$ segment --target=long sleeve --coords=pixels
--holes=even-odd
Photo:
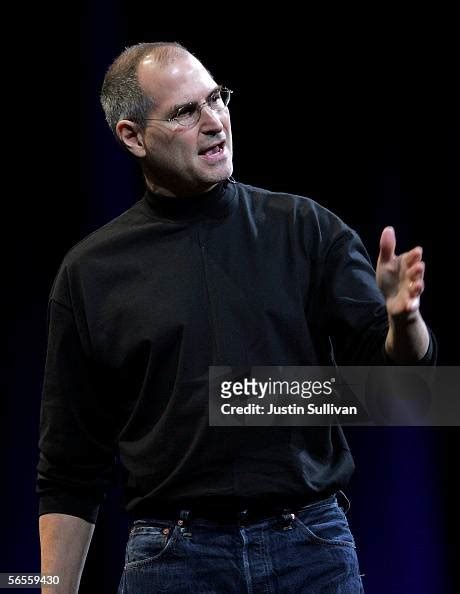
[[[332,340],[335,359],[338,364],[359,365],[384,363],[383,347],[388,328],[387,316],[384,299],[376,285],[375,274],[366,250],[357,234],[349,228],[345,228],[330,246],[325,258],[323,284],[321,293],[322,297],[325,327]]]
[[[349,365],[396,364],[387,357],[384,346],[388,328],[387,314],[384,299],[376,284],[375,273],[366,250],[359,237],[353,230],[346,228],[334,241],[327,254],[324,268],[325,273],[322,291],[322,300],[326,305],[326,326],[330,333],[337,364]],[[430,341],[428,351],[419,364],[434,364],[436,360],[436,342],[430,329]]]
[[[40,497],[40,514],[51,513],[64,513],[80,517],[90,522],[95,522],[99,505],[112,478],[115,454],[116,437],[110,404],[110,394],[84,351],[72,310],[67,306],[52,299],[49,305],[48,347],[44,380],[40,427],[39,456],[37,491]]]

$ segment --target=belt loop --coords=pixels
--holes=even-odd
[[[279,517],[280,521],[280,525],[281,529],[285,531],[293,529],[292,521],[294,520],[295,516],[296,515],[292,513],[290,509],[286,508],[284,508],[281,513]]]
[[[239,527],[245,527],[248,519],[248,509],[244,509],[239,511],[237,515],[238,523]]]
[[[177,524],[180,528],[181,534],[185,537],[192,537],[191,527],[190,529],[191,514],[190,510],[181,510],[179,514],[179,519],[177,520]]]
[[[351,505],[350,501],[342,490],[337,491],[337,495],[341,495],[343,500],[344,500],[345,507],[339,503],[340,508],[341,507],[345,514],[347,514],[351,506]]]

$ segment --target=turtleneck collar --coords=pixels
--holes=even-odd
[[[219,183],[211,190],[205,193],[184,197],[177,197],[167,196],[147,190],[143,199],[149,210],[154,217],[174,221],[189,221],[208,218],[224,218],[231,210],[236,201],[236,189],[234,180],[226,180]]]

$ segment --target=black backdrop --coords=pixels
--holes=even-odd
[[[12,106],[25,128],[22,138],[14,137],[20,149],[13,159],[20,165],[5,206],[14,208],[14,220],[6,216],[3,236],[7,238],[3,292],[7,349],[2,363],[6,397],[1,402],[2,524],[5,536],[0,572],[38,571],[39,559],[34,486],[40,391],[45,352],[46,302],[53,278],[64,253],[83,236],[130,206],[143,190],[138,170],[110,136],[97,101],[104,70],[124,46],[140,41],[179,40],[202,59],[217,79],[235,90],[231,105],[235,150],[235,179],[252,184],[310,196],[334,211],[359,232],[375,263],[381,229],[389,223],[396,228],[399,251],[421,243],[427,266],[422,308],[439,341],[441,364],[459,364],[457,298],[457,236],[456,203],[459,197],[457,104],[455,93],[454,47],[446,20],[400,23],[395,16],[378,31],[374,19],[350,27],[292,13],[272,13],[251,22],[245,14],[229,16],[230,8],[199,3],[162,10],[144,3],[100,2],[79,7],[79,43],[75,33],[77,21],[63,9],[50,15],[40,12],[40,32],[24,50],[25,56],[39,55],[35,63],[22,62],[27,74],[22,109]],[[455,520],[459,430],[455,428],[359,428],[346,431],[358,466],[348,493],[352,501],[350,520],[355,532],[368,594],[435,594],[460,591],[456,575]],[[119,515],[120,497],[116,488],[102,510],[80,591],[87,593],[115,592],[121,569],[127,521]]]

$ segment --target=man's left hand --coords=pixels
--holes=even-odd
[[[418,312],[420,303],[420,296],[424,288],[424,275],[425,265],[422,259],[422,248],[418,246],[409,251],[399,255],[395,255],[396,241],[394,227],[387,227],[383,230],[380,240],[380,251],[376,271],[376,277],[377,283],[385,298],[387,311],[390,317],[396,320],[409,320]]]

